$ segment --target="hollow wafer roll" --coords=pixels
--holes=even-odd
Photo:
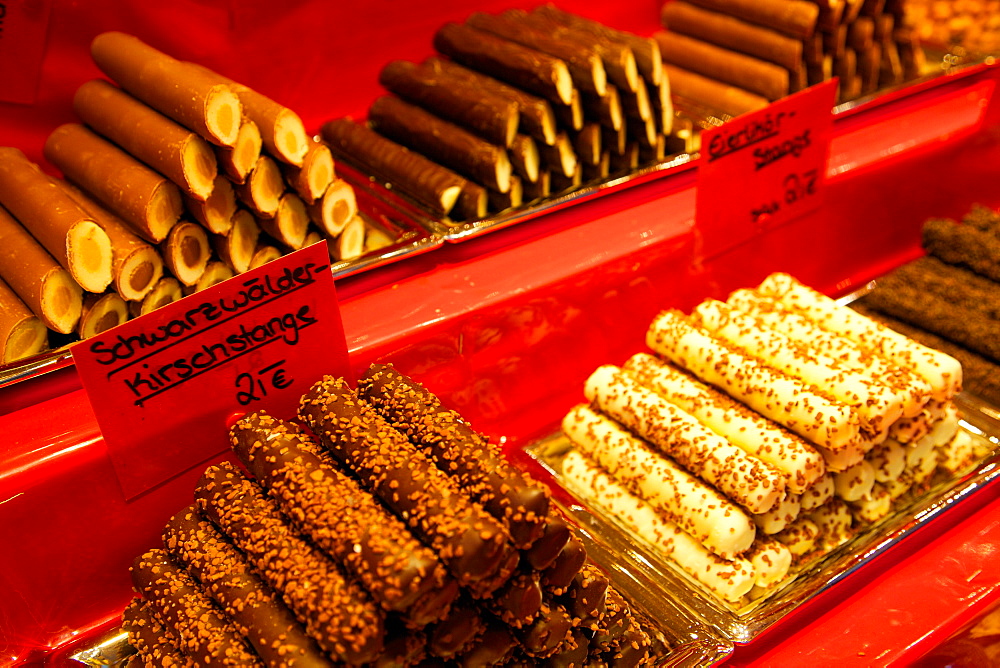
[[[89,338],[123,323],[130,317],[127,304],[116,292],[110,291],[100,295],[85,292],[81,318],[76,331],[81,339]]]
[[[471,26],[448,22],[435,33],[434,45],[437,50],[455,61],[529,91],[552,102],[569,103],[573,84],[568,68],[562,60],[523,46]]]
[[[349,477],[324,463],[317,451],[319,447],[304,436],[290,431],[286,424],[266,414],[254,413],[240,420],[230,431],[230,440],[236,454],[252,474],[266,486],[288,516],[310,536],[315,543],[345,565],[386,610],[402,613],[413,626],[420,627],[438,620],[446,614],[458,591],[437,556],[413,537],[402,522],[390,514]]]
[[[180,649],[201,665],[246,666],[263,666],[234,628],[190,574],[171,560],[164,550],[154,549],[142,554],[133,561],[131,572],[134,587],[146,600],[157,616],[174,630],[180,641]]]
[[[244,182],[259,158],[263,147],[263,143],[259,129],[253,121],[243,118],[234,143],[231,147],[227,146],[216,146],[214,150],[219,168],[235,183],[240,184]]]
[[[562,470],[564,476],[572,487],[582,491],[587,499],[606,510],[642,539],[674,561],[686,572],[725,600],[738,600],[753,587],[754,575],[751,565],[741,558],[724,559],[710,551],[664,515],[579,452],[574,450],[569,452],[563,461]]]
[[[736,347],[749,351],[765,363],[803,381],[810,386],[821,388],[836,399],[854,408],[867,427],[877,431],[886,428],[900,417],[903,411],[903,398],[883,384],[877,383],[867,374],[848,365],[841,366],[837,359],[823,354],[808,346],[799,346],[794,339],[779,331],[763,328],[755,319],[716,300],[705,300],[696,307],[692,315],[694,323]]]
[[[161,241],[179,218],[183,210],[183,203],[180,191],[176,185],[117,147],[81,125],[71,123],[60,126],[49,135],[44,148],[45,157],[61,170],[67,179],[88,192],[114,213],[129,223],[137,233],[153,243]]]
[[[582,405],[573,408],[563,420],[562,428],[572,442],[630,491],[646,501],[713,552],[725,558],[732,558],[746,550],[753,540],[756,531],[748,515],[732,502],[701,481],[692,477],[637,438],[626,432],[611,420]]]
[[[673,94],[680,98],[685,98],[692,101],[701,101],[710,108],[733,117],[764,108],[769,104],[768,99],[737,86],[734,86],[669,63],[664,63],[664,69],[670,81]]]
[[[174,276],[184,285],[189,286],[194,285],[204,272],[211,255],[208,234],[202,226],[189,221],[181,221],[173,227],[165,240],[161,243],[160,248],[164,262]]]
[[[300,402],[299,417],[308,424],[335,457],[352,467],[366,486],[397,513],[407,517],[407,524],[444,558],[452,574],[464,585],[490,578],[507,559],[511,550],[508,534],[500,524],[461,493],[451,477],[436,467],[430,459],[356,396],[343,379],[327,377],[312,386]]]
[[[507,525],[518,548],[527,549],[542,535],[549,510],[549,498],[545,490],[509,464],[487,439],[473,430],[456,411],[447,409],[436,396],[420,384],[389,366],[376,364],[371,367],[358,382],[358,394],[391,424],[429,452],[437,465],[458,479],[460,486],[491,513]]]
[[[217,171],[217,162],[211,146],[197,134],[180,125],[118,88],[103,80],[91,80],[78,87],[73,100],[74,111],[88,126],[167,178],[197,200],[204,201],[211,194]]]
[[[819,9],[816,4],[803,0],[689,0],[693,4],[715,11],[724,12],[755,24],[771,28],[798,39],[807,39],[813,34],[819,14]]]
[[[334,178],[320,199],[307,207],[310,219],[331,238],[337,237],[358,213],[358,205],[355,191],[347,181],[339,178]]]
[[[241,201],[257,216],[263,218],[273,218],[277,213],[282,195],[285,189],[285,184],[277,163],[266,155],[261,155],[245,181],[235,186],[235,191]]]
[[[80,319],[82,308],[82,291],[69,272],[61,266],[7,210],[0,205],[0,277],[18,297],[46,326],[54,331],[65,334],[74,331]]]
[[[822,475],[825,469],[822,455],[802,439],[751,411],[747,407],[715,389],[697,381],[681,371],[646,353],[638,353],[625,362],[624,368],[635,375],[636,379],[699,420],[721,436],[783,473],[786,486],[793,493],[799,494]]]
[[[276,260],[282,256],[282,251],[272,244],[264,243],[259,241],[250,260],[249,268],[254,269],[267,263]]]
[[[130,302],[130,312],[133,317],[138,317],[182,298],[183,294],[180,282],[172,276],[164,276],[156,283],[152,289],[141,302]]]
[[[16,293],[0,278],[0,363],[5,364],[33,355],[48,348],[47,330],[43,321],[39,318],[20,300]]]
[[[780,581],[788,574],[792,560],[792,553],[782,542],[770,537],[759,537],[744,556],[751,564],[755,573],[755,584],[759,587],[768,587]]]
[[[688,470],[708,481],[751,513],[762,513],[772,508],[781,498],[785,488],[783,479],[777,472],[708,429],[691,416],[635,381],[634,377],[613,366],[605,365],[597,369],[586,382],[585,395],[601,409],[675,459]]]
[[[787,525],[795,520],[801,509],[798,495],[786,493],[783,499],[770,510],[764,513],[750,516],[761,533],[769,535],[777,533],[784,529]]]
[[[216,234],[225,234],[230,230],[237,206],[236,195],[232,184],[226,176],[218,175],[215,180],[211,193],[205,201],[199,201],[192,198],[185,198],[185,208],[191,215],[209,231]]]
[[[211,523],[204,519],[193,505],[172,516],[163,531],[164,546],[175,562],[183,565],[226,614],[235,627],[267,665],[325,666],[331,665],[314,640],[308,636],[294,615],[259,577],[245,558]]]
[[[224,463],[207,469],[196,489],[195,499],[201,512],[222,530],[247,557],[268,584],[278,592],[322,648],[336,659],[353,664],[366,663],[382,650],[383,622],[379,609],[359,585],[344,576],[334,564],[314,547],[292,531],[274,504],[232,464]]]
[[[881,354],[901,366],[910,368],[931,385],[933,399],[946,399],[954,395],[961,387],[961,367],[957,360],[937,351],[929,349],[859,314],[847,307],[838,305],[834,300],[803,285],[787,274],[776,273],[769,276],[759,286],[757,291],[780,300],[783,304],[808,316],[825,329],[845,336],[870,350]]]
[[[235,273],[230,267],[220,260],[212,260],[208,262],[205,270],[194,286],[183,289],[185,296],[201,291],[225,281],[233,277]]]
[[[310,139],[307,151],[300,166],[283,163],[281,169],[286,181],[306,204],[312,204],[322,197],[336,176],[334,162],[329,147],[321,142]]]
[[[860,423],[856,414],[847,406],[816,393],[800,381],[760,363],[696,327],[676,311],[665,311],[656,318],[647,333],[647,345],[676,364],[689,370],[704,381],[717,386],[758,412],[811,441],[835,451],[844,448],[859,437]]]
[[[165,625],[153,612],[149,603],[140,597],[135,597],[127,604],[122,614],[122,630],[127,633],[129,645],[136,649],[142,661],[139,666],[193,666],[193,661],[178,648],[179,642],[177,635]]]
[[[365,227],[364,219],[359,216],[355,215],[346,224],[330,247],[331,257],[336,260],[349,260],[359,256],[364,253]]]
[[[111,282],[113,260],[110,241],[107,235],[88,214],[56,186],[44,172],[16,148],[0,147],[0,204],[29,230],[31,234],[73,278],[81,287],[92,292],[103,292]]]
[[[242,112],[240,101],[230,87],[199,71],[155,49],[133,36],[118,32],[107,32],[96,36],[91,45],[91,55],[100,69],[123,88],[159,111],[216,144],[232,146],[239,131]]]

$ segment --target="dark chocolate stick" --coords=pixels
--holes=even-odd
[[[814,33],[820,10],[815,3],[804,0],[687,0],[692,3],[709,10],[724,12],[755,24],[773,29],[798,39],[808,39]]]
[[[571,536],[571,530],[563,519],[553,513],[546,517],[544,528],[541,537],[533,543],[529,549],[523,553],[528,563],[536,570],[545,570],[553,564],[569,541]]]
[[[550,599],[542,604],[534,621],[516,632],[522,647],[526,653],[533,657],[544,658],[556,653],[569,637],[573,624],[571,616],[562,605]]]
[[[137,597],[132,599],[124,610],[122,618],[122,629],[128,634],[128,641],[142,659],[141,665],[173,665],[182,666],[190,664],[191,659],[178,648],[179,640],[176,634],[162,623],[152,610],[149,602]]]
[[[947,263],[967,268],[994,281],[1000,282],[1000,238],[983,232],[971,226],[959,225],[944,219],[931,219],[924,224],[922,235],[922,243],[927,252]]]
[[[551,565],[544,570],[542,581],[548,591],[561,594],[572,582],[586,561],[586,550],[581,540],[571,532],[569,540]]]
[[[448,615],[430,629],[428,640],[428,652],[433,656],[443,659],[449,659],[459,655],[468,650],[475,639],[482,634],[486,627],[486,623],[483,619],[476,605],[467,599],[462,599],[452,607]]]

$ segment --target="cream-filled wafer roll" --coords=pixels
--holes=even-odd
[[[775,539],[785,545],[794,557],[800,557],[813,551],[817,543],[819,535],[819,528],[812,520],[805,516],[800,516],[796,521],[774,536]]]
[[[141,301],[129,302],[132,317],[144,315],[156,309],[179,300],[183,297],[181,284],[174,276],[164,276],[155,284],[153,288]]]
[[[204,272],[211,255],[212,250],[209,243],[208,234],[202,226],[189,221],[182,221],[173,227],[167,237],[161,244],[161,251],[165,264],[173,275],[185,286],[193,286]]]
[[[277,259],[282,256],[282,251],[275,246],[267,243],[258,242],[250,261],[249,268],[254,269],[266,263]]]
[[[4,281],[0,278],[0,364],[6,364],[38,353],[48,348],[48,333],[44,322],[34,314]]]
[[[845,306],[840,306],[832,299],[802,284],[787,274],[775,273],[767,277],[758,288],[759,292],[776,298],[792,308],[798,310],[814,320],[827,330],[844,335],[871,350],[880,353],[897,364],[913,370],[932,386],[932,398],[945,399],[954,395],[961,389],[962,380],[961,365],[952,357],[921,345],[862,315]]]
[[[826,549],[831,549],[847,541],[851,536],[851,531],[853,520],[850,509],[847,503],[837,498],[832,498],[821,506],[810,511],[807,515],[815,524],[819,530],[819,543]]]
[[[364,253],[365,229],[364,220],[356,214],[346,225],[330,246],[331,258],[338,261],[343,261],[356,258]]]
[[[27,229],[30,233],[73,278],[83,289],[94,292],[103,292],[112,281],[113,255],[109,237],[92,218],[67,195],[61,191],[41,169],[16,148],[0,147],[0,204]]]
[[[614,366],[604,365],[591,374],[585,385],[585,395],[606,414],[611,416],[676,460],[690,472],[703,478],[752,513],[763,513],[774,507],[784,494],[784,482],[780,474],[707,428],[693,417],[637,382],[633,376]]]
[[[65,334],[74,331],[81,315],[82,305],[82,290],[67,270],[63,268],[7,210],[0,205],[0,277],[18,297],[50,330]]]
[[[876,482],[869,493],[865,497],[849,503],[853,515],[858,521],[868,524],[874,523],[891,513],[893,497],[885,486]]]
[[[740,289],[731,293],[727,299],[727,304],[748,314],[769,327],[838,361],[842,368],[852,368],[867,375],[872,381],[886,385],[903,403],[903,416],[917,415],[930,398],[931,388],[928,382],[908,369],[893,363],[880,355],[865,349],[848,337],[824,329],[815,321],[803,314],[787,308],[781,301],[748,289]]]
[[[129,319],[128,305],[117,292],[110,291],[101,295],[90,293],[85,293],[81,318],[77,328],[77,333],[81,339],[89,338],[123,323]]]
[[[242,116],[240,100],[230,87],[149,46],[137,38],[120,32],[107,32],[96,36],[91,45],[91,55],[100,69],[129,93],[212,142],[221,145],[231,146],[236,139]]]
[[[796,519],[800,512],[801,505],[797,494],[786,493],[783,499],[773,508],[765,513],[750,516],[762,534],[772,535],[779,532]]]
[[[262,229],[273,238],[285,246],[293,250],[302,248],[309,225],[310,219],[306,206],[302,199],[293,192],[286,192],[280,197],[276,215],[272,218],[261,218],[258,222]]]
[[[73,109],[84,123],[150,167],[166,177],[195,199],[203,201],[211,194],[218,169],[215,155],[210,145],[203,138],[108,82],[96,79],[85,83],[78,88],[73,101]]]
[[[231,181],[223,175],[218,175],[215,180],[213,188],[211,193],[205,201],[199,201],[193,198],[185,197],[185,208],[191,215],[209,231],[216,234],[226,234],[232,226],[232,220],[237,208],[236,194]]]
[[[834,494],[834,482],[832,474],[828,473],[821,477],[808,488],[799,496],[799,501],[802,512],[812,510],[827,502]]]
[[[324,143],[310,139],[309,147],[300,166],[283,163],[281,169],[286,181],[307,204],[312,204],[322,197],[335,177],[335,164],[329,148]]]
[[[648,353],[638,353],[625,362],[624,368],[635,375],[637,380],[696,418],[703,424],[742,449],[783,473],[787,489],[796,494],[801,493],[824,473],[825,467],[822,455],[809,443],[750,410],[744,405],[721,392],[696,380],[687,374]]]
[[[173,183],[110,142],[81,125],[70,123],[57,128],[49,136],[44,147],[44,154],[49,161],[61,170],[66,178],[90,194],[102,204],[131,225],[135,231],[147,240],[155,243],[161,241],[183,213],[183,202],[180,189]]]
[[[235,272],[226,264],[220,260],[210,260],[206,266],[205,270],[194,286],[187,287],[183,289],[185,296],[201,291],[225,281],[234,276]]]
[[[867,455],[867,460],[873,468],[875,481],[879,483],[884,483],[899,477],[906,465],[906,448],[897,441],[890,438],[875,446]]]
[[[810,441],[834,451],[842,449],[858,438],[860,431],[860,420],[850,407],[816,393],[800,381],[761,363],[710,335],[693,324],[677,311],[665,311],[657,316],[647,333],[647,345],[674,363],[690,371],[703,380],[723,389],[726,393]]]
[[[108,236],[112,247],[113,260],[112,267],[113,279],[112,286],[122,298],[128,301],[137,301],[143,299],[153,288],[163,275],[163,260],[158,250],[132,231],[127,224],[77,188],[66,182],[59,179],[52,180],[92,217]]]
[[[746,513],[711,487],[690,475],[655,451],[640,439],[633,436],[612,420],[583,405],[578,405],[563,418],[562,430],[581,450],[629,489],[659,510],[713,552],[725,558],[732,558],[746,550],[752,542],[756,531],[753,523]]]
[[[874,467],[868,462],[863,460],[857,464],[843,471],[833,474],[835,495],[842,500],[850,502],[858,501],[869,495],[875,482],[875,474]]]
[[[276,162],[266,155],[261,155],[244,183],[235,185],[236,193],[240,200],[260,218],[273,218],[277,213],[281,197],[285,190],[285,183]]]
[[[263,148],[263,144],[259,128],[253,121],[247,118],[243,118],[233,146],[215,146],[215,150],[218,166],[234,183],[240,184],[244,183],[260,156]]]
[[[687,573],[724,600],[733,601],[739,600],[753,586],[755,574],[750,564],[743,558],[725,559],[708,550],[698,541],[685,532],[652,505],[636,495],[597,465],[578,452],[572,449],[563,460],[562,471],[569,484],[583,492],[588,500],[603,508],[640,537],[676,563]]]
[[[789,547],[776,539],[768,536],[761,536],[756,539],[751,547],[744,556],[752,565],[755,575],[755,585],[764,588],[768,587],[782,580],[788,573],[791,566],[793,556]]]
[[[239,208],[233,216],[233,223],[229,231],[225,235],[220,234],[212,235],[211,242],[214,249],[220,258],[224,262],[237,273],[243,273],[249,270],[251,261],[257,246],[260,230],[258,223],[252,214],[245,209]]]
[[[973,464],[988,454],[992,449],[992,445],[985,440],[976,438],[964,431],[958,431],[951,440],[937,448],[938,454],[938,466],[951,475],[955,475],[969,468]]]
[[[779,331],[763,328],[754,318],[715,300],[704,300],[693,310],[692,317],[694,323],[733,345],[748,351],[765,363],[801,380],[812,387],[820,389],[857,411],[865,426],[876,431],[886,428],[902,415],[903,400],[884,385],[874,382],[869,375],[848,367],[842,367],[836,359],[808,347],[797,345],[796,341]]]
[[[330,237],[333,238],[340,234],[343,229],[358,212],[356,193],[350,184],[343,179],[335,178],[330,184],[320,199],[307,207],[310,219]]]

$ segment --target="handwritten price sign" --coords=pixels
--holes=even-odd
[[[227,449],[226,423],[232,415],[263,408],[280,417],[293,417],[301,394],[323,374],[348,375],[349,369],[345,341],[325,244],[315,244],[75,345],[72,351],[126,498],[131,498]]]
[[[714,255],[820,207],[822,203],[836,83],[833,79],[774,103],[762,110],[741,116],[725,124],[704,131],[701,138],[702,152],[697,185],[697,225],[703,236],[706,256]]]

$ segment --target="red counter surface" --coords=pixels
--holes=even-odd
[[[840,294],[919,254],[919,226],[928,216],[961,216],[975,201],[999,207],[1000,107],[993,93],[998,69],[986,66],[894,96],[836,119],[824,209],[714,257],[704,257],[695,220],[693,167],[512,228],[434,251],[379,270],[337,281],[352,364],[359,371],[374,361],[390,361],[428,385],[481,429],[513,449],[554,430],[567,407],[581,400],[583,379],[600,363],[619,363],[643,347],[643,331],[656,312],[665,307],[688,309],[701,299],[755,283],[772,270],[787,271],[827,293]],[[131,592],[127,572],[132,557],[155,543],[166,517],[189,501],[200,466],[126,504],[121,495],[89,404],[69,368],[0,391],[0,430],[4,435],[0,488],[0,662],[40,663],[87,639],[88,633],[114,623]],[[901,665],[925,652],[1000,595],[1000,498],[994,484],[936,519],[733,655],[736,665]],[[469,5],[438,3],[429,17],[422,6],[375,3],[351,9],[326,8],[321,22],[304,1],[278,16],[262,11],[249,24],[237,11],[190,2],[186,34],[177,15],[129,11],[119,3],[55,4],[49,38],[85,44],[87,32],[139,24],[150,41],[212,66],[228,63],[235,78],[256,64],[270,74],[244,79],[302,111],[309,122],[364,107],[357,101],[376,94],[371,53],[378,44],[384,57],[403,57],[407,49],[427,51],[434,26],[470,11]],[[234,39],[221,48],[210,31],[200,32],[198,16],[226,20],[283,44],[298,32],[321,45],[321,56],[303,55],[293,68],[289,54]],[[37,152],[46,130],[66,110],[45,94],[56,110],[50,118],[1,108],[0,141]],[[596,3],[572,3],[619,27],[653,30],[655,5],[598,8]],[[75,83],[85,78],[85,62],[67,70],[45,61],[46,76]],[[328,114],[300,97],[302,80],[330,85],[320,96]],[[353,26],[385,19],[386,32],[362,38]],[[283,71],[297,83],[284,89]]]

